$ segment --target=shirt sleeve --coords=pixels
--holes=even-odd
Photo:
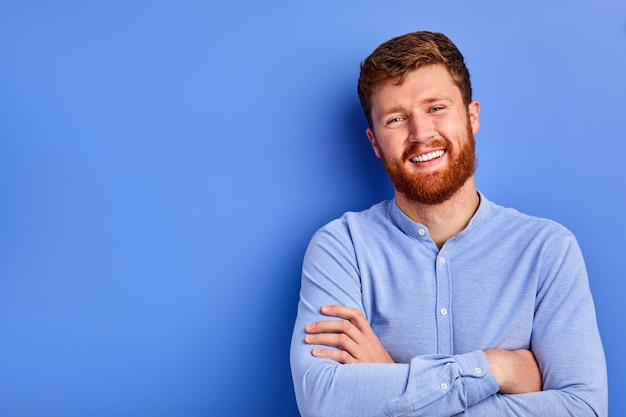
[[[608,415],[608,387],[605,357],[597,325],[595,311],[583,257],[575,238],[570,232],[554,234],[541,255],[538,286],[531,342],[531,348],[540,367],[543,379],[543,392],[518,395],[494,395],[467,410],[464,416],[483,416],[487,415],[510,416],[594,416],[604,417]]]
[[[311,351],[315,346],[304,344],[304,328],[307,323],[327,319],[319,311],[321,305],[329,303],[362,308],[360,284],[353,251],[348,240],[323,231],[316,234],[309,245],[303,265],[302,284],[297,316],[291,344],[291,364],[297,403],[302,416],[330,416],[334,417],[353,416],[450,416],[460,413],[497,392],[498,384],[489,371],[488,361],[482,350],[453,356],[429,355],[415,357],[407,364],[340,364],[331,360],[316,358],[311,355]]]
[[[356,256],[348,237],[322,230],[312,240],[304,259],[300,298],[291,347],[291,364],[297,403],[303,417],[321,416],[468,416],[472,417],[497,416],[608,416],[606,365],[584,262],[575,238],[570,234],[559,233],[544,246],[537,265],[539,277],[532,335],[530,345],[542,372],[544,392],[517,395],[498,394],[498,384],[489,370],[488,362],[482,350],[448,356],[435,354],[415,357],[405,364],[358,364],[342,365],[330,360],[316,358],[311,355],[312,346],[304,343],[304,326],[310,322],[328,319],[319,312],[321,305],[329,303],[363,308]]]

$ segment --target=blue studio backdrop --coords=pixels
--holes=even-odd
[[[587,263],[609,367],[610,415],[626,415],[625,305],[626,168],[622,160],[626,150],[626,2],[619,0],[450,1],[445,3],[409,1],[144,1],[3,1],[0,5],[0,415],[11,417],[40,416],[298,416],[287,357],[298,295],[301,259],[312,232],[346,210],[360,210],[392,195],[392,189],[363,132],[366,127],[355,90],[360,61],[383,41],[410,31],[425,29],[447,33],[465,54],[482,111],[478,145],[478,186],[492,201],[561,222],[577,235]]]

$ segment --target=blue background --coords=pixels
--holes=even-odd
[[[611,416],[626,415],[626,362],[624,358],[626,210],[624,154],[626,150],[626,3],[620,0],[428,2],[408,1],[143,1],[24,1],[0,3],[0,416],[297,416],[288,362],[288,349],[297,300],[301,258],[311,235],[319,226],[349,210],[359,210],[392,196],[392,189],[364,134],[366,126],[355,91],[359,62],[381,42],[409,31],[427,29],[447,33],[465,54],[482,109],[477,179],[480,190],[495,202],[559,221],[575,232],[585,254],[609,367]]]

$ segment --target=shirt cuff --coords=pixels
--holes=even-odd
[[[466,390],[468,408],[469,407],[476,404],[498,392],[499,385],[496,379],[489,370],[489,363],[486,356],[483,351],[480,350],[468,353],[454,356],[460,368],[460,375]]]

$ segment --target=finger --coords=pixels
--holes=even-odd
[[[310,323],[305,326],[305,331],[308,333],[319,333],[330,332],[337,333],[341,332],[346,333],[352,333],[359,330],[350,321],[346,320],[325,320],[311,323]]]
[[[321,345],[331,347],[335,347],[353,354],[354,355],[358,350],[358,344],[354,340],[344,333],[323,333],[319,334],[307,334],[304,339],[306,344]]]
[[[310,334],[318,334],[327,333],[342,334],[351,339],[355,343],[361,343],[364,341],[365,337],[361,331],[351,322],[347,320],[328,320],[308,324],[305,328],[305,331]]]
[[[331,359],[342,364],[355,363],[358,361],[347,352],[342,350],[333,350],[316,348],[312,350],[312,355],[318,358],[322,358]]]
[[[339,305],[323,305],[320,310],[322,314],[330,316],[340,317],[345,319],[350,320],[356,317],[360,310],[356,308]]]
[[[367,334],[371,334],[373,332],[369,323],[360,309],[337,305],[325,305],[320,308],[323,315],[339,317],[350,321],[359,330]]]

